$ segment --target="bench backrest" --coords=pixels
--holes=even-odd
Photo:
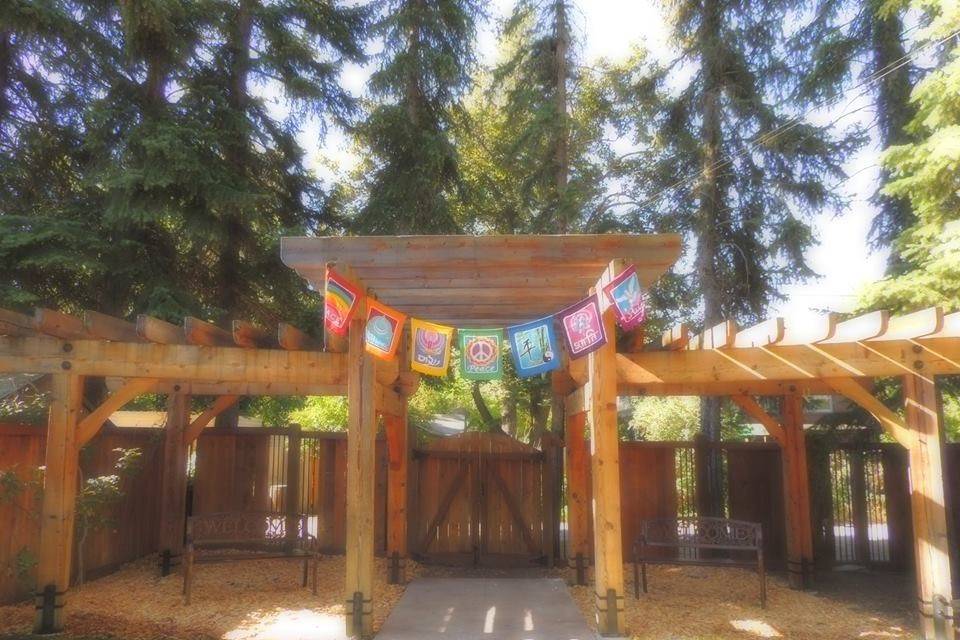
[[[302,542],[308,537],[307,515],[298,516],[296,522],[297,530],[289,538],[287,531],[287,519],[284,514],[271,512],[227,512],[190,516],[187,521],[187,539],[196,546],[222,546],[232,544],[255,544],[260,546],[281,548],[288,544],[290,539]]]
[[[749,551],[762,549],[762,527],[759,523],[710,517],[698,518],[665,518],[645,520],[641,523],[640,543],[647,546],[670,547],[705,548]]]

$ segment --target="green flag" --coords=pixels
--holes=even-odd
[[[465,379],[476,380],[488,380],[499,379],[502,374],[501,358],[502,354],[502,329],[458,329],[458,335],[460,340],[461,362],[461,374]]]

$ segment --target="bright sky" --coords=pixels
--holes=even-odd
[[[846,163],[846,171],[851,178],[837,188],[851,200],[848,209],[842,212],[826,211],[812,221],[819,241],[807,254],[809,264],[822,278],[785,288],[786,300],[770,312],[791,317],[816,315],[818,310],[850,311],[859,289],[882,276],[887,253],[871,253],[866,240],[874,210],[868,201],[876,183],[878,151],[868,147]],[[634,45],[641,43],[655,55],[665,60],[670,58],[666,25],[658,2],[627,2],[615,0],[591,0],[578,2],[580,14],[575,18],[586,65],[602,58],[618,59],[626,56]],[[321,138],[315,128],[307,127],[299,137],[310,157],[318,159],[314,167],[321,176],[331,180],[340,171],[348,170],[355,160],[350,144],[339,132],[329,132],[322,146],[316,143]],[[513,0],[495,0],[489,4],[490,20],[481,31],[478,46],[482,62],[492,62],[497,55],[496,23],[498,18],[504,17],[513,5]],[[345,70],[343,81],[357,96],[362,93],[369,71],[358,66]],[[842,101],[838,107],[845,110],[847,105]]]

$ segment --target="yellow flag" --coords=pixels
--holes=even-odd
[[[411,369],[430,375],[439,376],[445,376],[449,364],[454,328],[411,318],[411,333],[412,337],[411,360]]]

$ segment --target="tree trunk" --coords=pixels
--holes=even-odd
[[[517,405],[516,390],[512,388],[507,388],[507,392],[504,401],[504,409],[501,421],[501,430],[506,434],[515,438],[517,426]]]
[[[11,40],[12,36],[10,32],[5,30],[0,30],[0,123],[6,123],[11,108],[10,103],[7,97],[7,94],[11,80],[13,60],[14,58],[13,45]]]
[[[721,98],[723,80],[719,50],[721,33],[719,0],[705,0],[703,7],[704,13],[700,37],[702,49],[701,61],[703,78],[702,117],[702,171],[700,189],[696,267],[704,305],[704,330],[722,321],[724,303],[723,290],[716,272],[720,244],[718,225],[724,197],[718,164],[721,160],[722,135]],[[723,516],[722,491],[723,476],[719,453],[712,448],[707,456],[705,477],[708,485],[704,490],[711,513],[700,515]],[[720,441],[720,401],[715,396],[701,399],[701,432],[709,441]]]
[[[557,122],[554,161],[555,167],[556,231],[563,234],[570,232],[570,217],[566,204],[566,195],[569,172],[569,135],[567,82],[568,74],[568,54],[570,37],[568,17],[566,11],[565,0],[555,0],[555,107]]]
[[[488,431],[500,430],[500,424],[490,411],[481,392],[481,385],[480,381],[476,380],[472,382],[471,393],[474,404],[485,426]]]
[[[909,137],[904,129],[915,115],[910,103],[911,85],[910,77],[911,67],[907,65],[885,75],[878,85],[875,99],[881,148],[885,149],[908,141]],[[886,68],[907,55],[902,40],[903,25],[900,14],[895,11],[881,17],[874,1],[868,5],[872,20],[871,41],[874,73]],[[880,210],[872,225],[870,238],[876,247],[887,247],[916,220],[907,199],[892,197],[878,193],[875,198]],[[891,251],[888,261],[888,273],[900,273],[906,265],[897,251]],[[889,169],[881,167],[880,184],[885,186],[890,180]]]
[[[548,426],[549,412],[550,405],[544,402],[543,393],[544,389],[540,385],[531,387],[530,392],[530,402],[531,430],[529,440],[530,444],[534,446],[538,446]]]

